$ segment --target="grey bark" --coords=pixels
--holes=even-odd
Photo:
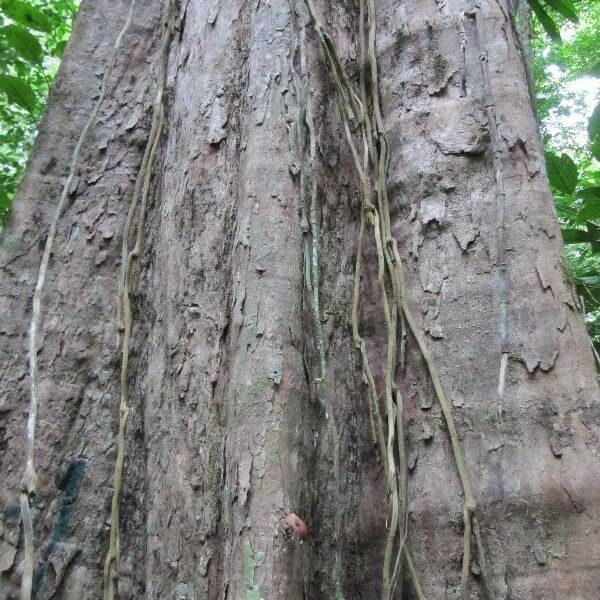
[[[182,0],[169,53],[165,129],[156,161],[142,253],[133,273],[133,332],[130,377],[130,405],[120,527],[119,598],[333,598],[335,555],[342,555],[341,583],[345,599],[379,598],[386,522],[386,485],[372,440],[358,353],[352,342],[349,320],[360,205],[358,186],[327,71],[303,4],[278,0]],[[592,355],[577,304],[562,266],[562,248],[518,45],[504,2],[482,2],[478,9],[479,41],[461,13],[471,8],[461,1],[408,2],[377,1],[377,47],[383,115],[391,153],[388,174],[393,229],[405,267],[410,304],[426,334],[456,420],[476,500],[490,577],[488,596],[499,599],[595,598],[600,584],[599,394]],[[61,218],[44,298],[36,456],[39,485],[34,504],[36,598],[101,598],[116,445],[121,351],[116,322],[122,231],[149,127],[156,57],[162,26],[160,0],[148,0],[136,10],[97,122],[85,144],[69,207]],[[78,136],[92,108],[99,81],[129,6],[124,1],[84,0],[20,192],[2,234],[0,252],[0,473],[0,599],[17,598],[24,549],[18,502],[28,405],[27,340],[32,295],[49,220]],[[406,406],[410,510],[408,540],[427,599],[455,598],[462,554],[462,503],[447,432],[413,339],[408,338],[406,367],[397,371]],[[320,233],[321,310],[333,412],[340,432],[341,487],[338,500],[333,480],[330,418],[319,392],[319,357],[303,275],[305,178],[317,180]],[[497,118],[504,189],[509,313],[507,379],[502,400],[496,394],[500,361],[496,185],[487,109],[491,102]],[[385,334],[378,306],[375,248],[371,241],[364,256],[360,326],[378,374],[383,365]],[[358,84],[358,7],[351,1],[318,4],[352,81]],[[303,541],[286,535],[281,521],[287,510],[307,521],[311,534]],[[300,142],[307,110],[314,116],[315,160]],[[471,598],[486,598],[475,555],[472,564]],[[484,94],[480,54],[486,52],[493,97]],[[335,510],[342,515],[341,537],[335,540]]]

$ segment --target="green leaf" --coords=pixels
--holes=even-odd
[[[42,11],[21,0],[4,0],[1,5],[2,12],[14,21],[31,29],[42,31],[48,33],[52,33],[52,27],[49,21]]]
[[[591,202],[583,205],[579,211],[577,216],[580,222],[585,222],[591,219],[600,219],[600,203]]]
[[[600,186],[600,169],[593,169],[593,168],[589,170],[586,169],[586,177],[590,179],[590,181],[593,181],[595,186]]]
[[[59,42],[58,42],[52,51],[52,54],[57,57],[62,57],[62,55],[68,42],[68,40],[63,40]]]
[[[43,50],[37,38],[24,28],[20,26],[12,24],[4,27],[0,29],[0,35],[4,36],[8,42],[22,58],[33,64],[41,64],[43,57]]]
[[[594,141],[597,136],[600,135],[600,103],[598,103],[595,108],[589,120],[587,128],[588,134],[590,141]]]
[[[591,242],[596,241],[595,236],[588,231],[577,229],[565,228],[567,229],[561,229],[562,236],[565,244],[570,244]]]
[[[587,229],[591,236],[595,239],[591,242],[590,247],[592,253],[596,253],[600,252],[600,229],[597,225],[590,221],[589,220],[586,224]]]
[[[582,276],[574,278],[577,288],[578,294],[586,297],[586,311],[589,317],[590,309],[597,311],[599,307],[598,300],[598,296],[600,296],[600,276],[591,275],[593,276]]]
[[[593,157],[600,161],[600,135],[597,135],[590,143],[590,150]]]
[[[0,92],[6,93],[9,102],[17,105],[32,113],[36,107],[36,96],[29,84],[17,77],[9,75],[0,74]]]
[[[555,10],[560,14],[570,20],[574,22],[578,22],[578,18],[577,11],[574,5],[571,0],[544,0],[546,4]]]
[[[585,284],[586,287],[591,288],[595,288],[600,289],[600,276],[585,276],[581,277],[577,277],[576,280],[581,283]]]
[[[593,186],[595,187],[589,187],[581,189],[576,192],[576,196],[584,200],[595,201],[600,203],[600,187]]]
[[[546,32],[554,42],[560,42],[561,40],[559,29],[553,19],[548,14],[544,8],[538,0],[527,0],[531,8],[540,22],[540,23]]]
[[[568,155],[564,153],[559,156],[551,152],[545,152],[547,170],[550,183],[554,188],[563,193],[572,194],[574,191],[578,181],[578,174],[577,167],[573,161]]]

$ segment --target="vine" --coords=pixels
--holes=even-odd
[[[367,394],[371,423],[387,482],[390,514],[383,569],[382,599],[387,600],[392,597],[404,561],[416,594],[420,600],[424,597],[407,544],[407,473],[404,443],[404,418],[403,399],[395,381],[397,338],[401,338],[400,363],[404,365],[404,347],[407,329],[414,338],[432,383],[437,401],[447,427],[454,460],[463,492],[463,556],[460,583],[461,599],[467,600],[471,550],[471,534],[475,536],[483,577],[486,584],[484,556],[475,504],[462,451],[451,410],[445,397],[440,377],[422,332],[411,311],[406,297],[403,269],[396,241],[391,232],[386,176],[389,153],[380,106],[378,68],[375,50],[376,29],[374,0],[360,0],[359,30],[361,49],[360,97],[354,92],[339,58],[334,42],[324,28],[311,0],[305,0],[313,26],[336,90],[336,97],[346,138],[360,184],[362,199],[353,290],[351,322],[354,341],[361,354],[363,377],[367,385]],[[382,312],[387,334],[385,369],[385,405],[387,421],[387,440],[379,407],[377,390],[365,343],[360,334],[358,314],[363,253],[367,222],[372,230],[377,254],[377,278]],[[362,160],[353,138],[351,126],[358,123],[363,145]],[[371,98],[366,95],[366,75],[361,71],[369,66]],[[365,43],[365,18],[368,25],[368,41]],[[396,452],[399,460],[398,475],[395,460]],[[371,199],[375,194],[377,198],[377,207]]]
[[[380,103],[378,67],[375,50],[376,29],[374,0],[360,0],[359,30],[361,61],[359,94],[355,92],[342,65],[335,45],[315,11],[313,0],[305,0],[311,20],[336,90],[336,98],[346,139],[361,189],[361,207],[353,285],[351,324],[353,340],[361,356],[363,378],[366,383],[370,425],[384,471],[389,499],[389,522],[384,555],[382,599],[393,598],[404,565],[419,600],[424,596],[408,545],[408,488],[403,399],[395,380],[397,363],[403,371],[407,332],[413,337],[424,362],[447,428],[454,460],[463,492],[463,554],[460,583],[461,599],[467,600],[472,534],[475,539],[484,581],[486,583],[485,561],[475,503],[463,454],[450,407],[445,397],[441,380],[423,333],[408,305],[402,264],[396,241],[392,235],[386,176],[389,154]],[[158,51],[155,97],[150,131],[123,229],[122,258],[118,287],[118,329],[123,333],[120,384],[119,422],[111,508],[109,545],[105,561],[103,586],[104,600],[114,600],[120,546],[119,523],[125,456],[125,438],[129,407],[129,365],[132,331],[131,270],[142,249],[152,168],[161,138],[165,115],[164,96],[169,48],[173,33],[175,0],[164,0],[164,23]],[[99,96],[75,146],[68,176],[52,216],[34,293],[29,342],[30,404],[27,425],[26,464],[21,486],[20,501],[24,534],[24,564],[21,585],[21,600],[30,600],[32,592],[34,548],[31,502],[37,487],[34,456],[36,423],[39,403],[37,348],[43,315],[43,297],[48,267],[60,218],[66,208],[69,188],[75,175],[82,147],[106,94],[107,84],[114,68],[122,41],[131,23],[136,0],[131,0],[127,19],[117,37],[103,77]],[[325,407],[332,442],[335,509],[336,558],[335,562],[336,598],[342,598],[341,574],[340,439],[333,409],[331,383],[328,377],[325,344],[320,305],[320,227],[318,217],[318,190],[316,174],[316,138],[310,101],[302,118],[308,132],[310,191],[305,194],[305,179],[302,173],[305,277],[320,369],[316,382],[319,396]],[[360,333],[359,313],[363,254],[367,229],[371,232],[377,253],[377,284],[387,336],[384,379],[385,426],[379,403],[379,396],[365,342]],[[500,334],[502,354],[498,392],[502,397],[507,361],[507,280],[505,255],[504,210],[505,197],[500,146],[486,54],[480,51],[484,95],[493,153],[498,219],[498,276],[500,300]],[[361,152],[356,145],[352,128],[358,126],[362,143]],[[477,42],[480,47],[476,13],[469,12],[464,15],[473,19]],[[302,149],[305,142],[300,121],[298,138]],[[306,59],[302,50],[302,75],[306,78]],[[130,242],[137,212],[133,248]],[[366,93],[368,76],[370,96]]]
[[[114,470],[113,494],[111,503],[109,544],[104,567],[104,600],[114,600],[117,578],[117,567],[120,551],[120,538],[119,523],[125,454],[125,437],[129,408],[129,364],[132,327],[131,292],[130,285],[132,261],[139,257],[142,247],[152,166],[161,136],[164,119],[164,95],[169,47],[174,27],[174,0],[165,0],[164,28],[161,37],[158,53],[158,60],[156,81],[157,89],[153,107],[152,124],[139,171],[137,175],[133,195],[125,223],[123,233],[121,270],[119,282],[118,329],[123,332],[120,384],[119,428],[117,438],[117,454]],[[131,230],[138,203],[140,203],[134,247],[129,249]]]
[[[133,12],[136,0],[132,0],[125,22],[116,39],[102,79],[99,95],[76,143],[72,156],[68,175],[52,215],[38,274],[33,299],[29,338],[29,356],[30,400],[26,434],[26,465],[20,488],[20,504],[24,535],[24,557],[21,584],[21,600],[30,600],[33,584],[34,538],[31,511],[32,500],[37,490],[37,476],[35,468],[35,448],[37,416],[39,406],[38,389],[38,369],[37,346],[43,318],[43,300],[46,278],[50,259],[54,246],[59,221],[68,204],[69,189],[76,173],[81,150],[105,97],[108,83],[114,69],[122,41],[131,24]]]

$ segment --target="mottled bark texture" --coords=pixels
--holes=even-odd
[[[372,439],[359,353],[352,342],[350,312],[361,195],[328,71],[303,2],[278,0],[180,0],[169,52],[163,130],[155,161],[141,255],[131,269],[133,329],[129,375],[130,393],[120,525],[118,598],[236,599],[333,598],[336,587],[335,559],[341,556],[341,589],[346,600],[379,598],[387,518],[386,484]],[[409,302],[429,344],[456,421],[476,501],[489,574],[487,595],[494,599],[593,599],[600,588],[600,409],[594,365],[577,303],[562,267],[562,249],[521,58],[505,0],[482,0],[475,23],[471,5],[457,0],[377,1],[377,51],[383,119],[391,154],[387,170],[392,229],[404,263]],[[39,411],[36,446],[37,492],[33,502],[35,598],[101,598],[116,452],[122,337],[116,325],[123,228],[150,127],[162,24],[160,0],[147,0],[136,7],[97,119],[86,141],[50,262],[39,348]],[[128,10],[125,0],[84,0],[21,189],[2,235],[0,254],[0,473],[0,599],[17,598],[23,564],[23,536],[19,505],[29,393],[27,350],[32,298],[49,221],[76,142],[97,97],[100,79]],[[456,598],[462,558],[462,498],[446,427],[412,336],[407,337],[406,365],[396,372],[404,396],[409,476],[408,540],[425,595],[428,599]],[[376,282],[377,258],[370,238],[364,256],[359,325],[381,387],[386,342]],[[359,77],[358,2],[343,0],[315,3],[357,91]],[[328,403],[320,381],[319,338],[306,289],[304,259],[307,195],[316,180],[321,311]],[[497,165],[505,192],[504,251],[508,276],[508,367],[503,398],[497,396],[501,352],[498,278]],[[303,542],[283,534],[282,518],[291,510],[307,522],[311,533]],[[485,598],[477,553],[472,554],[470,597]],[[340,490],[333,476],[332,415],[339,433]],[[489,114],[496,114],[498,147],[490,141]],[[485,92],[482,64],[488,68],[491,96]],[[336,511],[341,520],[340,540],[335,537]]]

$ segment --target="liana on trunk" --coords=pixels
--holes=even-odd
[[[504,2],[456,2],[172,0],[137,2],[83,1],[27,171],[0,242],[0,327],[0,468],[6,482],[0,491],[0,598],[346,598],[594,598],[599,585],[598,476],[599,395],[591,352],[575,298],[562,271],[562,249],[519,46]]]

